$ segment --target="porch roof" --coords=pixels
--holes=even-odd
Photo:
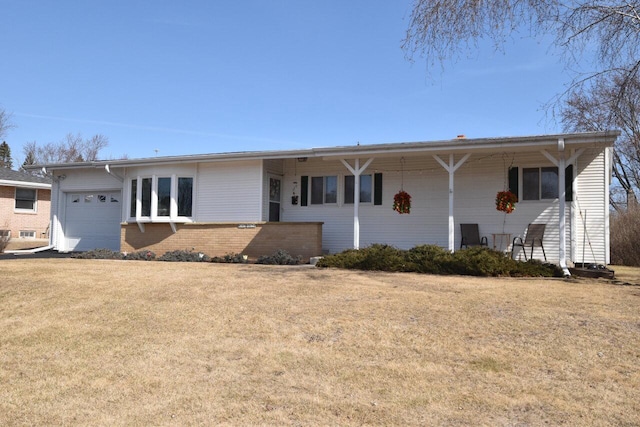
[[[113,160],[100,160],[88,162],[30,165],[28,169],[52,169],[115,168],[181,163],[213,162],[222,161],[256,160],[299,158],[337,158],[349,159],[367,157],[388,157],[413,153],[438,154],[508,151],[522,151],[547,149],[553,150],[557,147],[559,139],[564,139],[565,148],[578,148],[592,146],[612,146],[619,135],[620,130],[596,132],[489,138],[459,138],[448,140],[392,143],[328,147],[294,150],[280,150],[219,153]]]

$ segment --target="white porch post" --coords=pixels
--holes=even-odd
[[[359,249],[360,243],[359,209],[360,181],[360,176],[372,162],[373,158],[368,159],[362,167],[360,167],[360,159],[357,157],[353,168],[345,159],[340,159],[343,164],[354,176],[354,220],[353,245],[354,249]]]
[[[449,173],[449,207],[448,230],[448,248],[450,252],[454,252],[455,242],[454,206],[454,175],[456,170],[470,157],[470,153],[466,153],[457,163],[454,163],[454,154],[449,154],[449,164],[445,163],[438,155],[433,155],[434,159]]]
[[[360,166],[359,159],[355,159],[354,169],[358,174],[354,174],[354,237],[354,248],[359,249],[360,238],[359,215],[359,204],[360,182],[359,178],[360,174]]]
[[[559,158],[557,159],[545,150],[542,150],[542,154],[550,160],[558,169],[558,178],[559,198],[558,202],[559,210],[558,226],[559,232],[559,266],[563,269],[563,275],[570,276],[566,259],[566,206],[565,171],[567,164],[573,164],[578,157],[584,152],[584,149],[580,149],[571,156],[568,161],[565,158],[565,143],[563,138],[558,139],[558,146]],[[574,191],[574,199],[577,193]]]

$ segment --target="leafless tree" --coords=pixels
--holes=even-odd
[[[501,50],[511,35],[524,32],[534,36],[553,35],[553,46],[560,49],[568,67],[576,71],[566,90],[561,93],[555,101],[548,104],[553,113],[559,112],[566,131],[589,131],[619,128],[624,132],[614,149],[614,177],[616,182],[612,189],[612,205],[617,209],[635,204],[640,186],[640,128],[638,115],[640,111],[640,0],[570,0],[566,2],[556,0],[415,0],[403,47],[408,58],[424,57],[430,66],[449,60],[455,60],[465,53],[470,53],[477,48],[479,40],[486,39],[493,41],[495,48]]]
[[[611,204],[618,211],[637,204],[637,193],[640,189],[640,80],[636,79],[628,81],[624,75],[610,74],[600,76],[592,80],[587,90],[575,90],[571,91],[561,112],[562,121],[566,131],[599,131],[615,128],[621,129],[622,133],[614,149],[613,168],[614,182],[611,193]]]
[[[40,146],[35,142],[26,143],[23,147],[23,152],[25,156],[25,164],[51,164],[89,161],[98,160],[99,151],[108,146],[108,139],[105,135],[98,134],[88,139],[83,139],[80,134],[73,134],[69,133],[61,142],[51,142],[44,145]]]
[[[424,57],[431,66],[449,59],[458,59],[461,54],[474,52],[480,39],[492,40],[497,50],[503,48],[510,35],[523,31],[533,36],[551,35],[555,38],[553,44],[563,50],[568,66],[587,66],[583,53],[594,54],[595,68],[575,76],[570,87],[580,86],[593,77],[613,72],[622,78],[621,85],[625,86],[637,78],[640,62],[640,0],[617,1],[595,0],[570,0],[566,2],[553,0],[415,0],[405,39],[402,46],[408,58]]]
[[[3,138],[8,130],[14,127],[14,126],[11,121],[11,114],[6,112],[4,109],[0,108],[0,138]]]

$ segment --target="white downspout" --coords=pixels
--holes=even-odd
[[[610,261],[610,190],[612,171],[613,164],[612,163],[612,155],[613,147],[609,147],[604,150],[605,162],[605,167],[604,198],[605,202],[604,217],[604,223],[605,231],[604,235],[605,253],[604,266],[609,265]]]
[[[61,195],[59,182],[54,180],[52,187],[52,195],[51,199],[55,201],[55,205],[51,207],[50,223],[49,236],[49,245],[54,247],[57,250],[59,250],[57,239],[58,235],[59,211],[60,201]],[[53,196],[55,190],[55,199]]]
[[[559,263],[565,276],[570,276],[566,261],[566,220],[565,215],[566,207],[565,170],[566,166],[565,155],[565,149],[564,138],[559,138],[558,143],[559,158],[558,161],[558,175],[559,197]]]
[[[112,176],[122,183],[124,182],[124,178],[117,175],[110,170],[110,168],[109,164],[105,164],[105,169],[106,173]]]

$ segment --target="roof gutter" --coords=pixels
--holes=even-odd
[[[458,139],[428,142],[391,143],[366,145],[330,147],[298,150],[276,151],[262,151],[173,156],[74,163],[53,164],[45,165],[46,168],[53,169],[109,168],[115,168],[145,166],[168,164],[180,164],[204,162],[224,162],[228,161],[284,159],[309,157],[314,158],[355,158],[365,156],[382,156],[399,155],[419,152],[433,154],[448,154],[459,152],[483,151],[495,149],[507,150],[516,150],[534,147],[541,147],[548,144],[548,148],[553,149],[557,144],[558,138],[564,138],[566,146],[575,146],[598,143],[608,145],[612,145],[620,134],[619,130],[559,135],[545,135],[522,137],[510,137],[467,139]],[[43,164],[25,167],[31,169],[43,168]]]
[[[47,189],[51,189],[51,184],[43,183],[38,183],[25,181],[5,180],[0,180],[0,185],[5,186],[9,186],[26,188]]]

